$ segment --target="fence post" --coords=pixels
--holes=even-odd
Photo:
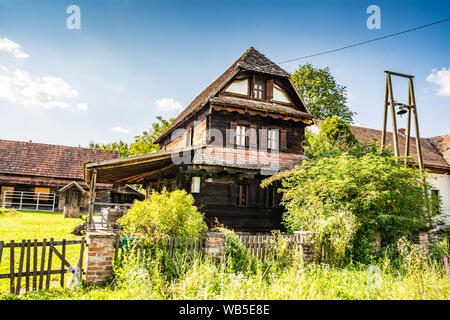
[[[22,210],[23,196],[23,192],[21,192],[20,202],[19,206],[19,210]]]
[[[39,201],[40,193],[37,193],[37,200],[36,207],[36,211],[38,211],[39,205]]]
[[[216,260],[218,260],[224,258],[225,254],[225,245],[226,239],[225,235],[219,232],[209,232],[206,234],[205,243],[205,251],[206,255]]]
[[[112,266],[115,248],[115,243],[117,236],[115,233],[98,231],[86,232],[87,240],[87,244],[85,264],[85,281],[89,283],[99,284],[105,281],[106,278],[111,275],[112,270]]]

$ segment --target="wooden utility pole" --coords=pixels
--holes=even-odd
[[[394,153],[396,157],[400,157],[398,139],[398,135],[396,119],[396,114],[403,111],[400,110],[396,112],[396,106],[400,106],[400,108],[406,109],[407,117],[407,122],[404,160],[406,166],[410,152],[411,117],[411,112],[414,118],[415,135],[417,154],[418,162],[420,169],[424,169],[423,159],[421,147],[419,130],[417,110],[413,84],[413,80],[414,76],[390,71],[385,71],[386,75],[386,86],[383,121],[383,125],[381,141],[381,150],[385,149],[386,140],[388,104],[391,108],[392,125],[393,133]],[[402,77],[408,79],[408,104],[402,104],[395,101],[392,86],[392,75]]]
[[[391,105],[392,124],[393,130],[394,153],[396,157],[400,158],[398,143],[398,134],[396,120],[396,115],[399,114],[407,113],[407,122],[405,148],[404,159],[405,167],[408,163],[408,159],[410,152],[411,117],[411,114],[414,119],[415,135],[417,158],[419,166],[422,172],[424,172],[424,168],[423,157],[421,147],[417,109],[413,83],[414,76],[390,71],[385,71],[386,75],[386,87],[384,107],[383,124],[381,143],[381,152],[385,147],[386,141],[388,105]],[[408,79],[408,103],[406,104],[399,103],[395,101],[392,86],[392,75]],[[425,196],[425,205],[429,215],[429,227],[431,228],[432,223],[431,218],[431,209],[427,191],[425,175],[423,177],[423,184]],[[399,109],[396,113],[395,107],[399,105]]]

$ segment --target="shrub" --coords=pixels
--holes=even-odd
[[[207,229],[207,227],[203,220],[203,215],[199,213],[194,205],[194,198],[184,190],[177,190],[169,193],[166,189],[160,192],[152,192],[149,198],[143,201],[136,201],[127,212],[118,222],[124,229],[124,233],[129,236],[137,237],[158,243],[163,239],[174,237],[182,239],[199,239]]]
[[[405,236],[410,239],[420,230],[427,228],[431,218],[425,209],[426,201],[423,184],[424,178],[420,170],[399,164],[394,157],[371,153],[358,157],[345,153],[333,158],[323,158],[313,161],[306,161],[282,179],[283,203],[287,211],[284,216],[284,223],[289,231],[301,230],[319,232],[319,240],[331,254],[342,258],[343,249],[359,261],[366,262],[370,261],[371,249],[376,239],[376,233],[380,232],[383,246],[395,243],[400,237]]]

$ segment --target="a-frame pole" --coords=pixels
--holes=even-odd
[[[399,148],[398,144],[397,127],[396,121],[395,104],[393,95],[392,84],[391,74],[389,72],[388,74],[388,85],[391,109],[392,121],[393,138],[394,146],[394,153],[396,157],[399,157]]]
[[[407,115],[407,119],[406,138],[405,151],[404,156],[405,154],[405,158],[404,161],[406,166],[408,162],[408,158],[410,150],[410,136],[411,130],[410,132],[411,126],[411,109],[413,108],[411,105],[412,101],[411,94],[411,78],[409,78],[408,89],[408,102]]]
[[[413,82],[411,78],[409,78],[410,93],[413,107],[413,113],[415,128],[416,142],[417,154],[420,168],[423,170],[424,169],[423,158],[421,147],[419,129],[418,117],[417,112]]]
[[[386,143],[387,120],[388,106],[389,89],[388,84],[388,73],[386,73],[385,95],[384,107],[383,120],[382,135],[381,140],[381,144],[380,151],[383,151]]]

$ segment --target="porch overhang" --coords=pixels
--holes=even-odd
[[[157,152],[133,157],[88,163],[83,163],[84,175],[84,180],[89,184],[91,183],[93,172],[96,171],[96,182],[101,183],[111,183],[140,184],[144,182],[145,178],[160,172],[164,168],[175,165],[172,159],[180,158],[187,153],[200,147],[189,147],[187,148]]]

